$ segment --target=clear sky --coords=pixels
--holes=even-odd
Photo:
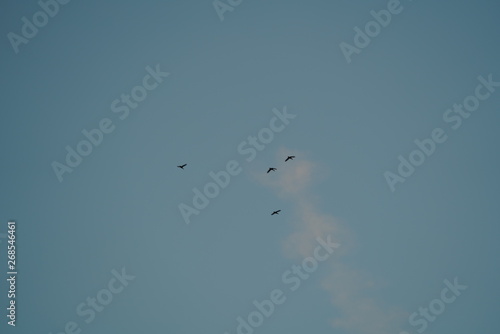
[[[129,333],[300,334],[499,333],[497,314],[499,307],[498,235],[500,87],[498,2],[490,0],[468,1],[409,1],[245,0],[203,1],[61,1],[43,1],[1,2],[1,97],[0,147],[3,158],[0,185],[0,276],[7,278],[7,220],[17,221],[16,329],[7,324],[8,288],[5,278],[0,285],[0,333]]]

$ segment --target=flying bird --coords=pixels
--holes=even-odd
[[[176,167],[183,169],[184,169],[184,167],[188,164],[184,164]]]
[[[272,171],[276,171],[278,169],[276,168],[269,168],[267,172],[268,173]]]
[[[286,163],[288,160],[292,160],[296,157],[294,156],[288,156],[285,161]]]
[[[282,210],[276,210],[278,211],[274,211],[271,215],[280,214],[278,213]]]

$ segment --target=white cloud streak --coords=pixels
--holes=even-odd
[[[349,253],[354,246],[354,239],[346,226],[330,215],[320,211],[315,197],[312,192],[311,186],[314,180],[313,176],[323,174],[320,167],[311,161],[304,159],[304,153],[281,148],[277,156],[280,162],[285,157],[292,154],[298,156],[295,160],[280,164],[277,172],[271,176],[260,173],[254,175],[260,183],[271,188],[282,199],[290,202],[294,208],[293,225],[293,231],[284,242],[283,249],[286,256],[290,258],[303,258],[311,255],[316,243],[316,238],[331,235],[334,242],[339,242],[341,246],[336,252],[336,256],[329,260],[332,266],[327,278],[322,282],[322,286],[328,293],[336,312],[331,324],[335,329],[342,329],[349,333],[364,334],[384,334],[397,333],[408,314],[404,312],[390,310],[374,297],[369,296],[369,292],[375,288],[375,284],[367,274],[342,262],[341,258]]]

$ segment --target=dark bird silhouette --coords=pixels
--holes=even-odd
[[[294,156],[288,156],[285,161],[286,163],[288,160],[292,160],[296,157]]]
[[[184,169],[184,167],[188,164],[184,164],[176,167],[183,169]]]
[[[268,173],[272,171],[276,171],[278,169],[276,168],[269,168],[267,172]]]
[[[278,211],[274,211],[271,215],[280,214],[278,213],[282,210],[276,210]]]

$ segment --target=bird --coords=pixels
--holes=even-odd
[[[288,156],[285,161],[286,163],[288,160],[292,160],[296,157],[294,156]]]
[[[278,169],[276,168],[269,168],[267,172],[268,173],[272,171],[276,171]]]
[[[282,210],[276,210],[278,211],[274,211],[271,215],[280,214],[278,213]]]
[[[188,164],[184,164],[176,167],[183,169],[184,169],[184,167]]]

